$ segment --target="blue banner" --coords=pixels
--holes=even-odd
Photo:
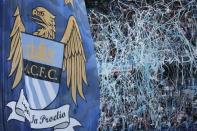
[[[11,131],[30,131],[34,130],[51,131],[66,131],[96,131],[100,112],[98,76],[97,71],[96,62],[92,39],[89,27],[85,4],[83,0],[60,0],[56,1],[52,0],[44,1],[46,0],[7,0],[2,2],[2,10],[0,14],[2,24],[0,29],[3,37],[1,46],[1,84],[0,101],[3,108],[1,108],[0,125],[0,130]]]

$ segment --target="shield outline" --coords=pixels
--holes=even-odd
[[[31,34],[26,33],[22,33],[21,36],[22,49],[23,55],[23,59],[25,59],[24,55],[25,53],[24,54],[25,46],[24,42],[26,39],[26,37],[30,37],[32,40],[30,41],[34,41],[31,43],[35,44],[34,40],[40,40],[48,42],[50,42],[45,44],[48,45],[52,43],[55,45],[53,46],[60,46],[61,50],[56,52],[60,55],[57,56],[60,57],[59,61],[57,62],[60,62],[59,66],[61,69],[62,71],[63,67],[63,58],[64,48],[64,44],[61,43],[56,41],[44,38],[37,36],[35,36]],[[60,79],[59,83],[56,83],[59,85],[53,88],[58,88],[55,93],[55,96],[52,98],[51,98],[50,102],[46,102],[48,103],[43,106],[41,105],[44,103],[40,103],[40,106],[42,107],[38,108],[36,107],[31,104],[32,99],[32,95],[29,95],[31,94],[26,92],[28,92],[27,89],[27,82],[26,77],[29,77],[31,79],[35,79],[39,81],[41,80],[27,76],[24,72],[25,84],[25,91],[27,98],[28,101],[30,105],[30,108],[35,109],[42,109],[46,108],[55,100],[58,95],[59,90],[60,86],[61,78],[61,72],[59,78]],[[34,91],[34,95],[35,95],[35,91],[39,91],[36,89],[35,88],[35,86],[32,86],[32,83],[30,87],[35,89]],[[44,82],[52,83],[54,82],[45,81]],[[32,61],[34,62],[36,61],[30,60],[28,61]],[[40,92],[43,93],[43,91]],[[24,67],[24,62],[23,65]],[[33,101],[35,100],[34,98]],[[48,65],[47,63],[46,65]],[[41,99],[43,99],[42,97]]]

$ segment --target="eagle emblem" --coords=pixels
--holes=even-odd
[[[72,98],[75,104],[77,103],[77,92],[84,100],[85,98],[83,91],[83,83],[87,84],[86,71],[86,58],[84,52],[82,40],[80,30],[78,26],[77,22],[74,16],[70,16],[68,19],[67,25],[64,32],[63,36],[60,42],[64,44],[63,65],[63,71],[67,71],[67,77],[66,79],[67,87],[72,89]],[[18,6],[14,14],[15,20],[10,36],[11,44],[9,56],[8,60],[10,60],[12,64],[11,63],[11,68],[9,76],[14,76],[14,81],[12,87],[12,89],[16,88],[20,81],[21,81],[23,74],[24,67],[23,66],[24,61],[23,60],[22,46],[21,39],[22,33],[25,33],[25,27],[22,21],[20,14],[20,13]],[[48,10],[43,7],[36,7],[36,8],[32,10],[32,20],[39,25],[39,27],[33,34],[34,36],[38,36],[46,39],[53,40],[55,39],[56,35],[56,27],[55,16]],[[65,0],[66,5],[67,4],[73,4],[73,0]],[[44,49],[47,47],[41,46],[40,49]]]

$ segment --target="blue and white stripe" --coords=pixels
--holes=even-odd
[[[59,83],[55,83],[47,81],[37,79],[33,78],[30,77],[25,75],[25,79],[26,91],[28,99],[31,109],[43,109],[47,107],[56,97],[58,93],[59,87]]]

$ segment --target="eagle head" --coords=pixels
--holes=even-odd
[[[46,9],[42,7],[38,7],[34,9],[33,8],[32,14],[32,18],[35,22],[41,26],[41,29],[38,29],[35,33],[34,31],[34,35],[40,36],[46,38],[50,39],[54,39],[55,35],[55,16]]]

